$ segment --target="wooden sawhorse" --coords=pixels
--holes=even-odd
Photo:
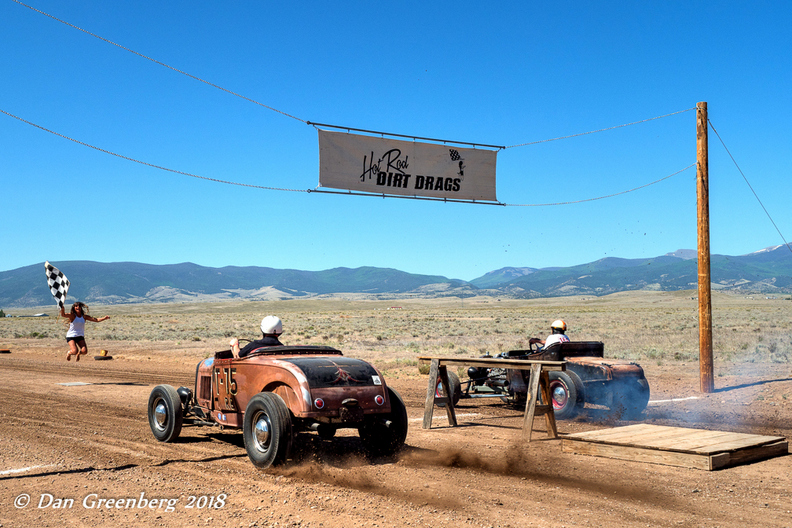
[[[530,370],[530,381],[523,423],[523,438],[530,443],[534,418],[541,415],[545,416],[548,435],[553,438],[558,438],[558,436],[549,385],[549,370],[565,371],[565,361],[526,360],[491,358],[457,358],[435,357],[418,357],[419,362],[430,363],[429,379],[422,428],[430,430],[435,403],[444,403],[450,426],[458,426],[451,394],[447,391],[450,386],[447,371],[449,365],[464,366],[472,366],[490,368],[504,368],[520,370]],[[438,378],[442,384],[443,396],[437,397],[436,392]],[[541,394],[542,403],[537,403]]]

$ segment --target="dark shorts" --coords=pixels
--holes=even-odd
[[[67,337],[66,340],[67,342],[74,341],[78,344],[85,344],[85,341],[84,336],[75,336],[73,337]]]

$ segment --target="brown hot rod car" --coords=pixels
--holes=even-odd
[[[153,434],[161,442],[172,442],[178,438],[183,425],[242,428],[246,451],[255,466],[265,468],[284,463],[289,457],[294,435],[300,431],[313,431],[326,439],[331,439],[339,428],[357,428],[365,450],[375,456],[389,456],[404,445],[408,427],[406,408],[398,393],[386,385],[382,376],[373,366],[362,360],[344,357],[340,351],[330,347],[312,346],[277,346],[257,349],[243,358],[235,358],[230,351],[222,351],[199,363],[196,370],[194,389],[161,385],[154,387],[148,402],[148,421]]]

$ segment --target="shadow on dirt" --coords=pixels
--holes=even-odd
[[[98,470],[92,466],[69,470],[56,470],[34,473],[18,474],[10,476],[4,476],[0,477],[0,481],[7,480],[17,480],[29,478],[36,478],[40,477],[69,475],[74,474],[89,473]]]
[[[215,456],[202,459],[193,460],[189,459],[168,459],[155,464],[126,464],[113,467],[99,468],[92,466],[67,470],[53,470],[51,471],[0,477],[0,481],[7,480],[14,480],[52,476],[60,476],[87,473],[96,472],[116,472],[123,471],[140,467],[163,467],[171,464],[180,463],[203,463],[229,459],[246,457],[246,454],[236,454],[232,455]]]
[[[147,386],[150,384],[138,382],[91,382],[90,385],[102,386],[102,385],[125,386]]]
[[[357,435],[339,436],[329,439],[323,439],[318,434],[307,432],[300,432],[293,438],[289,465],[303,464],[309,462],[321,464],[332,467],[343,468],[393,463],[398,460],[399,455],[388,457],[373,457],[366,452],[365,447]],[[214,431],[202,436],[182,436],[176,440],[174,444],[184,443],[188,444],[205,442],[208,440],[245,450],[244,437],[241,431]],[[405,447],[401,454],[415,448]],[[234,456],[248,456],[243,454]]]
[[[792,378],[780,378],[782,379],[767,380],[763,380],[755,382],[732,386],[733,387],[726,387],[715,389],[714,393],[718,393],[758,386],[772,383],[785,382],[792,381]]]
[[[520,430],[521,426],[514,426],[491,423],[485,423],[490,420],[501,419],[500,417],[476,417],[475,421],[463,422],[458,419],[458,426],[452,426],[446,423],[433,423],[432,428],[434,430],[449,429],[457,429],[476,428],[483,427],[495,429],[516,430]]]

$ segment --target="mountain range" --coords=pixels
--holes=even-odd
[[[211,268],[190,263],[155,265],[131,262],[103,263],[88,261],[67,261],[55,263],[70,279],[69,299],[98,304],[211,301],[237,299],[264,300],[334,297],[381,299],[454,296],[465,297],[484,295],[514,298],[525,298],[579,295],[601,295],[630,290],[674,291],[697,288],[697,253],[692,250],[679,250],[659,257],[638,259],[606,258],[578,266],[545,268],[509,267],[492,271],[469,282],[440,276],[413,274],[389,268],[365,267],[307,271],[261,267],[235,267]],[[711,255],[712,289],[765,293],[792,293],[792,250],[782,245],[739,256]],[[46,283],[43,262],[0,273],[0,308],[49,306],[54,303]]]

